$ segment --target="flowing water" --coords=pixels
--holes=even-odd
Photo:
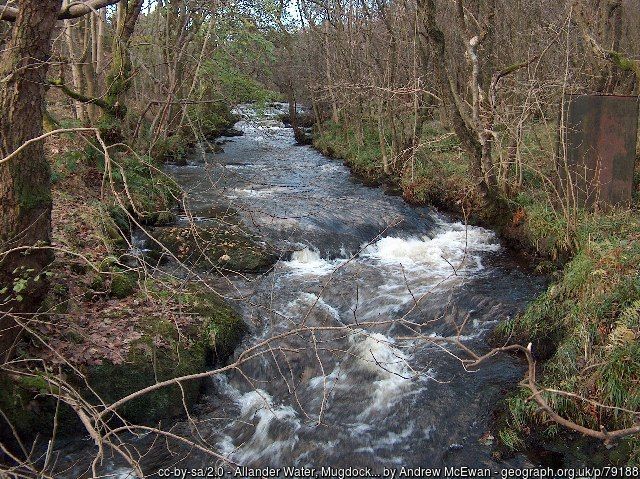
[[[212,223],[207,212],[230,205],[239,211],[246,226],[283,252],[283,257],[267,275],[233,276],[224,288],[228,296],[246,299],[237,303],[252,331],[237,352],[264,341],[264,353],[242,364],[241,371],[213,378],[195,420],[199,428],[195,434],[235,464],[253,467],[369,467],[378,472],[385,467],[429,467],[452,466],[489,467],[492,471],[529,464],[523,456],[495,463],[486,437],[497,401],[523,377],[523,365],[516,357],[498,356],[476,370],[466,370],[459,359],[468,357],[452,342],[456,340],[478,352],[487,351],[487,335],[500,322],[517,313],[544,288],[544,280],[530,274],[511,259],[492,231],[454,221],[430,208],[408,206],[403,200],[354,181],[346,167],[308,147],[296,146],[292,132],[276,119],[285,106],[280,104],[259,117],[249,106],[239,109],[244,119],[236,126],[246,133],[224,143],[224,153],[196,155],[188,166],[168,168],[170,172],[189,194],[190,207],[197,222]],[[193,450],[187,460],[156,445],[143,460],[143,467],[150,473],[162,467],[201,467],[216,464],[212,458]],[[175,431],[188,431],[194,436],[194,426],[185,422],[176,424]]]

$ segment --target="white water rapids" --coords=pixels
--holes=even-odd
[[[285,106],[275,105],[260,118],[251,107],[239,108],[244,120],[237,125],[246,135],[227,141],[222,154],[195,158],[188,167],[170,167],[169,171],[189,194],[192,214],[206,222],[206,210],[213,205],[230,205],[240,211],[245,224],[285,253],[269,274],[255,277],[229,277],[225,294],[239,298],[236,304],[252,331],[237,352],[264,341],[263,354],[244,363],[239,370],[213,379],[193,424],[188,422],[165,425],[206,445],[236,464],[254,467],[369,467],[376,471],[384,467],[461,465],[494,469],[528,463],[521,455],[506,463],[495,463],[490,447],[479,440],[489,431],[491,416],[497,401],[522,377],[522,366],[511,357],[497,358],[478,371],[467,372],[455,356],[462,353],[446,340],[457,338],[478,351],[486,350],[486,335],[498,322],[515,314],[540,291],[543,281],[522,271],[506,254],[492,231],[452,221],[432,209],[411,207],[398,198],[354,182],[346,168],[308,147],[296,146],[292,133],[276,119]],[[144,470],[152,473],[164,467],[204,467],[217,462],[202,452],[158,441],[142,459]],[[121,478],[131,471],[118,469]]]

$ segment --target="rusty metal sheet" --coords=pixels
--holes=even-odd
[[[561,173],[569,172],[574,190],[580,206],[591,206],[597,203],[613,205],[629,204],[631,200],[636,149],[639,97],[604,95],[568,95],[564,103],[564,145],[561,141],[558,148]]]

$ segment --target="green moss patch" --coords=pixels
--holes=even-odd
[[[64,364],[59,364],[65,372],[65,378],[88,401],[98,406],[103,403],[109,404],[157,382],[200,373],[225,362],[239,344],[247,330],[242,318],[216,294],[204,289],[192,288],[186,292],[169,292],[152,282],[148,287],[151,297],[146,301],[132,300],[135,310],[124,304],[120,306],[103,304],[100,316],[81,319],[70,316],[64,324],[40,326],[39,335],[55,346],[60,353],[86,376],[80,377]],[[46,436],[51,433],[57,407],[59,416],[60,434],[75,434],[82,430],[82,426],[70,407],[58,404],[43,373],[34,371],[31,377],[0,375],[0,406],[22,437],[32,439],[38,433]],[[198,400],[203,383],[202,379],[181,382],[181,386],[173,385],[153,391],[122,406],[117,412],[123,418],[135,424],[154,424],[180,416],[193,407]],[[56,356],[48,357],[40,355],[57,370]],[[9,429],[2,437],[9,440]],[[34,349],[24,353],[33,357]],[[118,416],[114,414],[110,419],[118,421]]]
[[[135,291],[136,287],[136,280],[129,274],[120,272],[113,274],[111,278],[110,293],[111,296],[116,298],[123,299],[131,295]]]
[[[211,349],[215,362],[225,361],[234,351],[247,331],[246,325],[240,316],[215,293],[209,292],[189,296],[186,301],[190,310],[194,313],[204,318],[203,327],[204,335],[207,345]]]
[[[110,403],[157,382],[205,371],[207,366],[206,344],[199,338],[192,338],[193,343],[177,341],[164,335],[156,337],[151,329],[131,347],[124,364],[105,363],[88,367],[87,372],[88,381],[93,389],[104,402]],[[181,388],[175,384],[149,393],[122,406],[117,412],[130,422],[147,424],[170,419],[184,413],[184,407],[190,408],[198,399],[202,381],[184,381]],[[163,346],[157,346],[159,341],[169,343]]]

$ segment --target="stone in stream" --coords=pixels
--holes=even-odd
[[[221,133],[221,136],[226,137],[232,137],[243,136],[244,132],[238,129],[234,128],[228,128]]]
[[[262,273],[268,271],[278,259],[278,255],[267,245],[245,231],[240,225],[221,223],[213,226],[180,226],[157,228],[152,233],[155,239],[171,252],[178,260],[196,268],[210,270],[221,268],[226,272],[247,273]],[[156,249],[161,248],[155,244]]]

